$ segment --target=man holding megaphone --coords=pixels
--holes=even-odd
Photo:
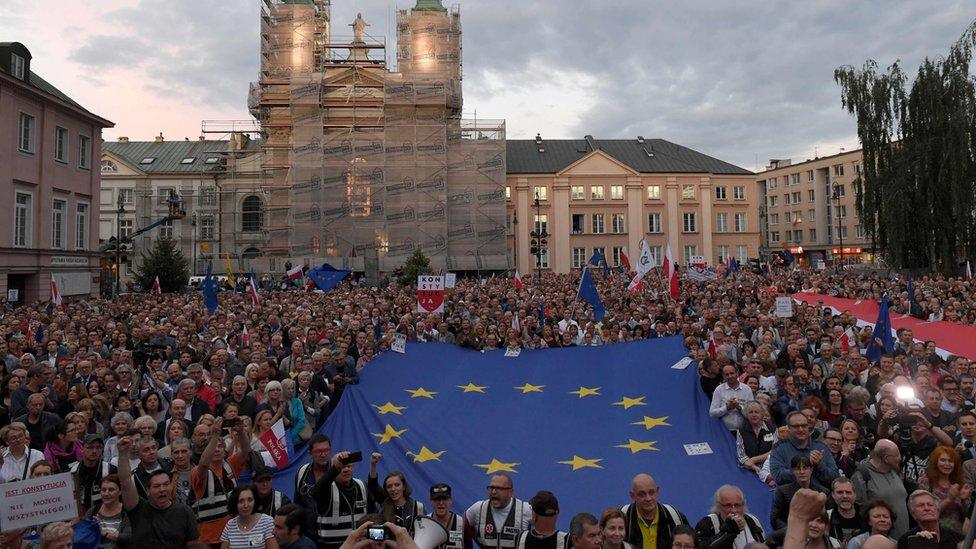
[[[472,541],[469,536],[465,536],[464,518],[454,513],[451,509],[453,503],[451,486],[444,483],[433,484],[430,490],[430,498],[433,511],[430,517],[437,521],[448,533],[448,540],[436,549],[472,549]]]

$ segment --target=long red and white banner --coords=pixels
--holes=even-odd
[[[943,356],[950,354],[960,355],[972,360],[976,357],[976,327],[943,321],[930,322],[913,317],[891,312],[890,317],[893,332],[900,328],[912,329],[914,339],[918,341],[934,341]],[[833,297],[815,293],[800,292],[792,294],[792,299],[816,306],[821,300],[824,305],[841,312],[849,312],[859,319],[859,325],[875,325],[879,311],[879,303],[868,300],[856,300]]]

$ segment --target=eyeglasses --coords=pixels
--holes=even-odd
[[[513,489],[511,487],[495,486],[490,485],[486,487],[490,492],[497,491],[504,491]]]
[[[838,437],[825,437],[824,441],[825,440],[828,441],[839,442],[843,442],[843,439]]]

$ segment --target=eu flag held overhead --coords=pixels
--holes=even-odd
[[[709,417],[709,402],[701,389],[694,366],[680,368],[685,352],[680,338],[672,337],[608,346],[521,351],[518,357],[506,357],[504,350],[482,353],[440,343],[410,343],[405,354],[383,353],[362,371],[359,384],[347,387],[338,406],[322,429],[332,439],[332,451],[382,452],[378,466],[380,479],[393,470],[403,471],[417,498],[425,502],[430,485],[444,481],[452,486],[455,511],[461,512],[474,502],[488,497],[485,489],[492,473],[505,472],[514,478],[515,496],[527,500],[541,488],[556,493],[560,503],[560,524],[564,529],[575,513],[585,511],[599,515],[605,508],[628,503],[631,478],[638,473],[651,473],[661,486],[661,501],[676,505],[694,522],[708,512],[714,490],[728,482],[744,488],[751,513],[768,518],[771,492],[754,474],[738,467],[734,441],[720,420]],[[308,461],[307,450],[275,478],[276,487],[291,496],[296,467]],[[366,479],[369,459],[356,466],[355,476]]]

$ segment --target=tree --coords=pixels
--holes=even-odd
[[[187,287],[189,280],[189,263],[180,250],[175,240],[167,238],[157,238],[148,253],[143,252],[140,266],[136,271],[134,278],[137,284],[145,290],[151,289],[155,278],[159,277],[161,288],[163,292],[181,291]]]
[[[429,259],[424,255],[422,251],[418,248],[408,257],[402,270],[402,274],[398,276],[400,284],[405,285],[415,285],[419,275],[425,274],[430,271],[430,264]]]
[[[860,70],[846,65],[835,70],[834,79],[842,88],[841,99],[843,107],[856,118],[858,135],[863,149],[863,171],[855,182],[858,218],[875,247],[893,265],[904,268],[927,268],[942,271],[955,269],[961,259],[971,257],[976,251],[976,95],[975,79],[969,73],[976,36],[976,24],[974,20],[944,58],[923,61],[910,88],[906,89],[907,79],[897,61],[881,73],[875,61],[869,59]]]

